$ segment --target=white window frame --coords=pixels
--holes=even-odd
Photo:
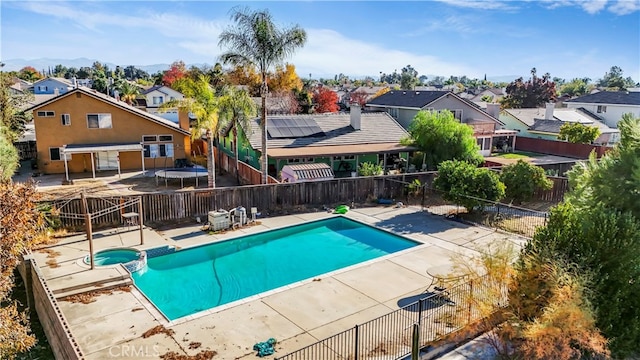
[[[606,113],[607,107],[606,105],[597,105],[597,109],[596,112],[599,113]]]
[[[452,112],[454,116],[454,118],[460,120],[458,121],[462,121],[463,111],[462,109],[454,109]],[[459,117],[458,115],[459,113]]]
[[[175,149],[173,143],[147,143],[143,144],[144,152],[144,158],[175,158]],[[164,156],[161,155],[164,151]]]
[[[70,126],[71,124],[70,114],[61,114],[61,122],[62,126]]]
[[[158,135],[157,139],[159,139],[156,141],[164,143],[169,142],[173,142],[173,135],[169,134],[160,134],[162,135]],[[169,137],[169,140],[164,140],[160,139],[163,137]]]
[[[151,143],[158,142],[158,136],[156,135],[142,135],[142,137],[141,138],[143,143]],[[146,138],[150,138],[153,137],[153,140],[145,139]]]
[[[86,115],[87,123],[87,128],[90,129],[112,129],[113,127],[113,121],[111,113],[92,113]],[[92,116],[97,116],[98,123],[98,127],[92,127],[90,126],[89,117]]]

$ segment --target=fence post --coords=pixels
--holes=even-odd
[[[545,211],[544,216],[544,226],[548,225],[547,224],[547,214]]]
[[[359,329],[358,325],[355,325],[355,331],[354,350],[354,359],[357,360],[358,360],[359,356],[359,333],[358,329]]]
[[[474,299],[473,288],[473,280],[472,278],[469,282],[469,292],[470,292],[469,296],[468,315],[467,325],[471,323],[472,307],[472,299]]]
[[[419,334],[420,333],[418,324],[414,324],[413,326],[412,343],[411,360],[419,360],[420,345]]]

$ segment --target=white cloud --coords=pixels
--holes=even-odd
[[[596,14],[606,9],[608,11],[617,15],[626,15],[634,12],[640,10],[640,0],[537,0],[546,4],[547,8],[552,9],[565,6],[576,6],[581,8],[589,14]]]
[[[298,70],[299,74],[334,74],[338,72],[356,76],[377,75],[381,72],[387,73],[406,65],[410,64],[421,74],[460,74],[477,75],[475,71],[463,65],[444,61],[434,56],[428,55],[418,55],[402,51],[387,48],[367,42],[351,39],[344,36],[336,31],[324,29],[307,29],[308,37],[308,43],[291,60]]]
[[[436,0],[453,6],[467,8],[475,9],[496,10],[508,10],[514,8],[513,3],[506,0]]]
[[[640,10],[640,0],[618,0],[617,2],[607,8],[610,12],[619,15],[626,15]]]

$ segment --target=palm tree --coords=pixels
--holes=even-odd
[[[137,96],[140,94],[140,89],[136,86],[125,80],[121,83],[119,87],[120,95],[120,99],[130,105],[133,105],[136,101]]]
[[[214,142],[225,122],[220,120],[218,114],[218,98],[216,98],[214,91],[209,84],[210,80],[209,77],[201,75],[195,80],[186,77],[175,81],[172,87],[176,90],[182,93],[185,97],[181,100],[172,100],[161,105],[160,109],[163,110],[176,107],[181,111],[187,112],[195,116],[196,122],[192,127],[191,132],[192,139],[200,139],[206,136],[207,142],[207,157],[208,187],[215,188],[215,175]]]
[[[230,125],[233,132],[233,137],[236,175],[237,184],[240,185],[239,168],[238,138],[237,136],[239,126],[247,133],[250,126],[250,118],[256,115],[256,107],[254,102],[246,91],[237,89],[234,87],[227,87],[219,101],[220,117],[226,121]]]
[[[268,172],[266,110],[266,98],[268,93],[267,76],[271,68],[283,63],[285,59],[294,53],[296,49],[303,46],[306,41],[306,33],[298,24],[290,28],[280,29],[273,23],[271,14],[267,10],[253,11],[247,8],[234,8],[232,12],[231,18],[236,24],[220,33],[219,46],[228,48],[227,52],[223,53],[220,58],[223,63],[234,65],[247,65],[257,68],[262,80],[260,91],[262,101],[261,112],[261,124],[262,140],[261,155],[262,179],[263,183],[267,183]]]

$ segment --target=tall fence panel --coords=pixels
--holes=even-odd
[[[515,149],[517,150],[534,152],[553,155],[571,157],[584,159],[588,158],[593,150],[596,154],[597,158],[601,157],[608,151],[612,149],[611,147],[585,144],[576,144],[567,142],[541,139],[524,137],[518,137],[516,142]]]

